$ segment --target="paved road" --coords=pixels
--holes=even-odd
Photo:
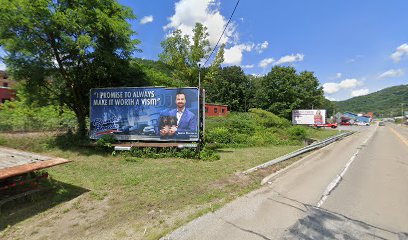
[[[164,239],[357,239],[408,239],[408,130],[394,125],[388,125],[384,127],[371,126],[367,127],[361,127],[359,132],[341,141],[326,147],[310,155],[275,177],[265,186],[260,189],[240,198],[214,213],[208,214],[178,229]]]

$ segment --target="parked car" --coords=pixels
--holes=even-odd
[[[349,126],[352,124],[349,122],[340,122],[339,124],[343,126]]]
[[[378,123],[378,126],[385,126],[385,122],[381,121]]]
[[[146,126],[145,128],[144,126],[143,133],[145,135],[156,135],[155,128],[154,126]]]
[[[369,126],[370,124],[366,122],[355,122],[354,124],[358,126]]]
[[[147,124],[141,123],[143,124],[136,124],[136,125],[131,127],[129,130],[129,131],[131,134],[135,134],[139,135],[144,134],[144,131],[143,131],[146,126],[148,126],[148,124]]]
[[[337,128],[337,123],[327,123],[325,124],[314,124],[314,127],[319,128],[324,127]]]

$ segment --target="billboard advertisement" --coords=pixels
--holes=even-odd
[[[106,134],[113,134],[117,140],[166,141],[199,141],[198,131],[199,121],[199,93],[198,88],[175,88],[151,87],[149,88],[109,88],[91,89],[90,96],[90,139],[97,139]]]
[[[292,113],[292,123],[295,124],[305,124],[309,125],[318,124],[326,124],[325,120],[326,118],[326,110],[318,109],[314,109],[316,110],[293,110]]]

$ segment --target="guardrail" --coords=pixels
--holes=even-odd
[[[306,152],[319,148],[323,147],[338,140],[350,135],[354,133],[355,132],[347,132],[331,137],[330,137],[322,141],[313,143],[305,147],[295,151],[286,155],[282,156],[270,161],[247,170],[242,173],[247,174],[248,174],[260,169],[268,167],[278,163],[289,159],[300,155]]]

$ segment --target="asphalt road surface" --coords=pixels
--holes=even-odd
[[[280,239],[403,239],[408,240],[408,129],[394,124],[388,124],[384,126],[359,127],[359,132],[313,153],[274,177],[264,187],[238,199],[215,212],[203,216],[178,229],[163,239]]]

